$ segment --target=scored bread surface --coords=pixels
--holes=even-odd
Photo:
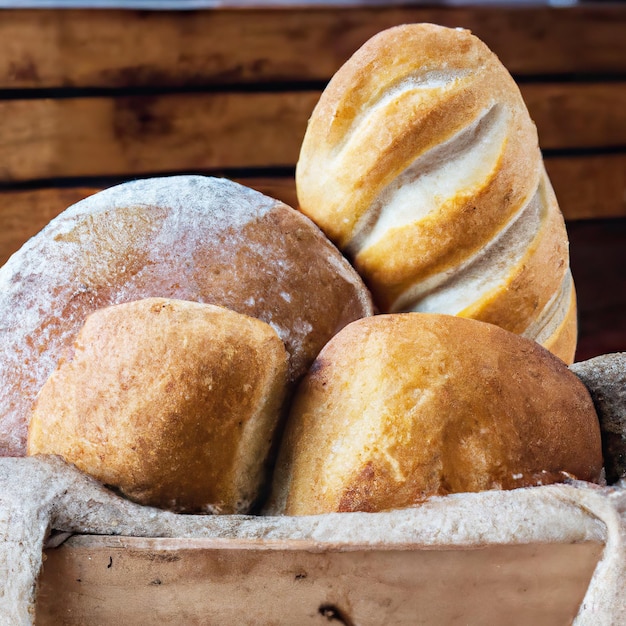
[[[334,75],[311,116],[297,166],[296,177],[299,209],[314,220],[349,257],[371,290],[381,312],[437,312],[485,320],[548,345],[566,362],[572,362],[576,345],[575,316],[568,307],[554,305],[559,298],[570,303],[573,290],[565,225],[543,164],[536,130],[515,81],[493,53],[469,31],[425,24],[394,27],[373,37]]]
[[[521,487],[562,481],[569,476],[592,482],[599,480],[602,464],[599,424],[589,393],[562,361],[534,342],[490,324],[447,315],[410,313],[377,316],[351,323],[325,346],[300,386],[291,409],[276,468],[270,512],[301,515],[343,511],[377,511],[416,505],[433,495]]]
[[[0,379],[0,455],[24,455],[27,421],[36,395],[74,339],[87,314],[105,306],[151,297],[162,297],[220,305],[269,323],[288,348],[290,381],[297,381],[329,338],[348,323],[373,312],[369,294],[356,272],[310,220],[282,203],[228,180],[197,176],[178,176],[135,181],[107,189],[70,207],[14,254],[0,271]]]
[[[90,315],[77,337],[71,357],[59,365],[40,391],[29,427],[28,454],[56,454],[137,503],[186,512],[246,513],[259,496],[267,469],[265,465],[281,413],[287,382],[287,354],[281,340],[269,324],[216,306],[185,301],[151,298],[105,308]]]

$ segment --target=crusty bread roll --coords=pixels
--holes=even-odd
[[[264,482],[267,458],[279,419],[287,383],[287,354],[280,338],[268,324],[220,307],[185,301],[151,298],[105,308],[90,315],[75,340],[73,357],[60,363],[39,393],[29,427],[28,454],[56,454],[138,503],[184,512],[246,513],[255,502]]]
[[[557,482],[571,476],[586,481],[599,481],[602,465],[599,423],[588,391],[562,361],[536,343],[484,322],[438,314],[408,313],[375,316],[352,323],[332,339],[322,351],[299,387],[288,420],[274,476],[273,494],[267,512],[300,515],[347,511],[379,511],[416,505],[432,495],[521,487]]]
[[[369,294],[356,272],[310,220],[282,203],[227,180],[195,176],[179,176],[131,182],[103,191],[70,207],[12,256],[0,272],[0,455],[24,455],[28,417],[37,393],[73,340],[88,313],[105,306],[156,296],[220,305],[268,322],[283,340],[290,356],[289,375],[291,382],[301,376],[328,339],[349,322],[373,312]]]
[[[380,312],[422,311],[446,313],[487,321],[539,342],[570,364],[576,349],[576,298],[569,267],[568,242],[564,222],[543,165],[536,129],[513,79],[494,54],[469,31],[425,24],[399,26],[379,33],[354,54],[330,81],[311,117],[302,146],[296,176],[299,205],[350,258],[372,292]]]

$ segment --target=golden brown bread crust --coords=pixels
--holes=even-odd
[[[270,326],[258,320],[212,305],[157,298],[151,298],[102,309],[90,315],[76,338],[72,359],[62,362],[40,391],[29,427],[28,454],[58,454],[82,470],[138,503],[179,511],[246,513],[259,495],[269,450],[280,416],[287,383],[287,354],[281,340]]]
[[[560,325],[556,329],[552,330],[545,340],[539,337],[540,343],[554,354],[560,357],[565,363],[570,364],[574,363],[577,341],[577,336],[578,324],[575,288],[572,283],[570,292],[566,302],[566,314],[562,317]]]
[[[399,26],[379,33],[358,50],[330,81],[310,119],[297,166],[296,181],[300,208],[347,254],[371,290],[380,312],[423,311],[477,317],[530,337],[530,328],[545,328],[551,304],[569,272],[567,234],[554,194],[544,169],[535,128],[515,82],[496,56],[469,31],[426,24]],[[576,348],[575,332],[550,343],[563,349],[557,355],[567,361]],[[550,320],[555,332],[562,324],[563,318]]]
[[[131,182],[103,191],[71,207],[26,244],[0,270],[0,380],[0,455],[24,455],[28,416],[36,395],[64,352],[69,349],[87,314],[99,308],[149,297],[163,297],[216,304],[265,321],[273,327],[284,342],[290,355],[289,380],[297,381],[329,338],[346,324],[372,312],[370,296],[356,272],[309,219],[284,204],[228,180],[195,176],[177,176]]]
[[[437,314],[410,313],[378,316],[352,323],[328,343],[301,384],[290,413],[275,472],[271,512],[299,515],[341,511],[376,511],[415,505],[432,495],[500,488],[505,489],[562,481],[567,475],[589,481],[599,480],[602,464],[598,419],[587,390],[563,362],[536,343],[494,326],[473,320]]]
[[[569,364],[573,363],[577,340],[577,318],[575,289],[568,265],[568,243],[564,220],[549,181],[544,173],[538,188],[538,205],[542,211],[542,227],[536,232],[521,256],[509,265],[506,278],[465,309],[459,311],[457,315],[491,323],[538,342]],[[555,282],[561,276],[561,283]]]

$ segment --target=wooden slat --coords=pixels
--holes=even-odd
[[[544,149],[556,149],[622,147],[626,147],[626,82],[595,82],[591,83],[538,83],[522,84],[520,88],[532,118],[537,125],[540,145]]]
[[[411,22],[430,22],[468,28],[484,40],[498,55],[511,72],[523,75],[577,73],[626,73],[626,6],[618,4],[558,8],[541,6],[514,7],[496,6],[449,7],[399,6],[341,9],[334,8],[175,12],[103,11],[87,10],[4,10],[0,22],[0,88],[56,87],[60,86],[87,87],[166,86],[237,82],[327,80],[356,49],[377,32],[391,26]]]
[[[39,589],[36,623],[40,626],[100,624],[166,625],[195,624],[291,624],[295,625],[352,624],[371,626],[383,624],[444,626],[455,623],[549,626],[571,623],[577,612],[604,546],[596,542],[482,546],[478,549],[468,548],[421,549],[418,545],[399,550],[376,547],[367,549],[325,550],[309,546],[298,547],[296,542],[243,547],[237,539],[212,546],[210,540],[145,539],[77,536],[55,550],[48,550]]]
[[[562,211],[566,219],[570,221],[585,219],[612,218],[626,217],[626,152],[617,154],[593,155],[545,158],[545,163]]]
[[[316,92],[258,93],[183,94],[144,97],[84,98],[0,101],[0,180],[13,181],[70,176],[132,175],[153,172],[293,165],[297,159],[308,117],[320,94]]]
[[[129,176],[152,172],[283,166],[293,166],[297,160],[307,121],[320,95],[318,91],[297,92],[164,94],[152,96],[73,98],[0,101],[0,181],[10,181],[85,176]],[[522,85],[522,91],[538,129],[541,147],[547,149],[615,147],[626,145],[626,82],[590,85],[573,83]]]
[[[626,219],[619,220],[600,220],[569,222],[568,228],[572,274],[576,285],[578,301],[579,337],[576,360],[579,361],[603,354],[615,352],[626,352],[626,267]]]

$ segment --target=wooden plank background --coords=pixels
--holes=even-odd
[[[0,180],[6,182],[67,177],[118,176],[189,170],[204,170],[293,166],[297,160],[307,121],[322,92],[309,90],[254,93],[201,93],[0,100],[0,135],[3,139],[0,151]],[[548,164],[552,150],[611,148],[626,146],[626,86],[625,82],[578,84],[579,83],[522,85],[522,93],[538,129],[541,147],[546,151]]]
[[[626,72],[626,16],[623,5],[607,3],[566,7],[529,6],[413,7],[390,1],[386,7],[248,10],[226,10],[173,12],[16,10],[3,13],[0,23],[0,88],[176,86],[326,80],[361,45],[378,31],[401,23],[426,22],[470,29],[495,51],[512,74],[527,76],[567,74],[588,75]]]
[[[525,6],[423,7],[390,4],[385,7],[158,12],[105,10],[4,10],[0,15],[0,263],[59,212],[87,194],[129,178],[191,172],[228,176],[296,206],[293,172],[308,118],[327,81],[357,48],[376,32],[396,24],[425,21],[471,29],[497,53],[517,80],[538,130],[547,168],[572,235],[571,253],[581,308],[581,358],[605,351],[626,350],[626,323],[611,311],[623,310],[626,279],[620,269],[626,259],[626,239],[617,244],[609,265],[602,250],[609,231],[593,229],[600,218],[619,234],[626,210],[626,3],[596,3],[569,7]],[[605,318],[612,323],[612,340],[595,341]],[[602,291],[595,286],[614,281]],[[594,314],[593,325],[582,316]]]

